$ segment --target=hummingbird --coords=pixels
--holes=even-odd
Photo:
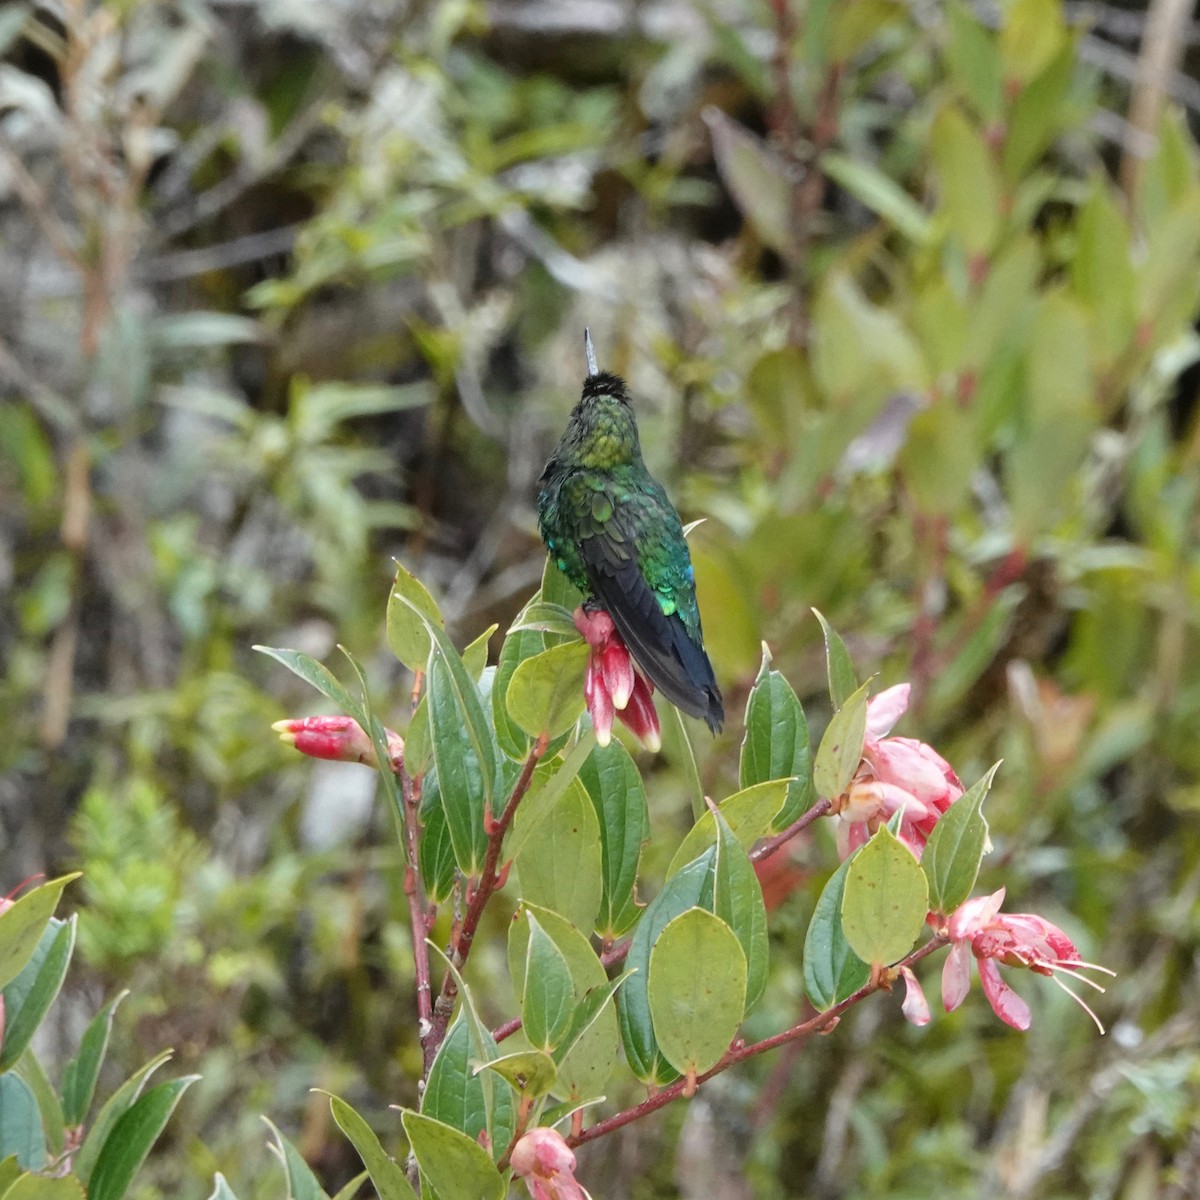
[[[723,701],[704,644],[691,559],[680,518],[661,484],[649,473],[642,456],[637,425],[626,384],[619,376],[598,369],[590,332],[584,334],[588,373],[563,435],[540,477],[538,500],[539,530],[552,558],[570,581],[584,594],[584,609],[607,611],[642,674],[685,714],[703,719],[714,733],[723,728]]]

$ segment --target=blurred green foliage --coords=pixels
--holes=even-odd
[[[324,660],[339,640],[356,650],[377,699],[405,714],[411,682],[384,650],[383,601],[395,554],[436,590],[458,646],[517,613],[541,576],[531,491],[583,375],[578,334],[590,323],[604,364],[630,377],[648,459],[688,517],[709,518],[692,538],[708,642],[733,713],[749,693],[765,638],[820,734],[824,664],[815,606],[846,634],[856,665],[915,685],[908,731],[936,744],[968,780],[1004,757],[988,811],[1011,905],[1062,920],[1086,954],[1121,971],[1104,1004],[1108,1040],[1039,990],[1032,1033],[1021,1039],[974,1005],[915,1032],[871,1004],[795,1060],[763,1061],[712,1093],[710,1119],[756,1195],[1186,1195],[1195,1186],[1200,1047],[1196,985],[1200,693],[1195,314],[1200,277],[1200,181],[1188,123],[1168,111],[1131,190],[1112,183],[1121,146],[1104,140],[1127,96],[1078,51],[1095,37],[1048,0],[1008,0],[989,23],[968,3],[910,7],[877,0],[610,6],[552,21],[550,4],[107,2],[8,7],[0,17],[0,656],[0,794],[8,885],[50,865],[82,866],[80,941],[89,998],[135,988],[117,1016],[112,1052],[126,1070],[173,1043],[185,1070],[202,1072],[133,1194],[203,1197],[220,1169],[242,1199],[278,1195],[257,1113],[269,1111],[333,1188],[357,1172],[353,1152],[306,1090],[316,1083],[349,1096],[389,1146],[419,1067],[398,862],[383,806],[354,806],[356,768],[313,774],[271,743],[269,722],[311,704],[306,690],[248,654],[251,642],[295,645]],[[829,861],[823,846],[797,862],[801,882],[772,922],[777,979],[749,1023],[765,1032],[795,1021],[803,993],[800,946]],[[606,1194],[695,1196],[667,1145],[701,1118],[675,1113],[622,1144],[629,1175]],[[642,859],[655,886],[690,813],[681,768],[669,761],[646,772],[654,837]],[[696,743],[703,789],[724,796],[737,785],[737,721],[723,739]]]

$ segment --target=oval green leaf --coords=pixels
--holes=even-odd
[[[387,605],[386,620],[386,636],[389,647],[397,659],[411,671],[426,670],[432,642],[425,622],[433,622],[440,626],[445,624],[437,605],[424,585],[398,561],[395,577]]]
[[[742,846],[748,849],[771,828],[774,819],[786,797],[791,781],[786,779],[774,779],[745,788],[726,798],[719,806],[721,817]],[[688,833],[672,858],[668,871],[668,877],[688,862],[692,861],[717,841],[717,827],[712,809],[707,809]]]
[[[583,690],[584,675],[590,651],[585,642],[577,640],[556,646],[523,660],[515,669],[508,685],[506,707],[509,717],[526,733],[535,738],[544,733],[551,739],[569,731],[582,715],[585,705]]]
[[[746,959],[733,929],[718,917],[700,908],[692,908],[667,923],[650,954],[648,997],[655,1035],[665,1058],[679,1073],[691,1076],[703,1074],[721,1059],[735,1036],[744,1014],[746,991]]]
[[[842,926],[849,945],[860,958],[871,964],[890,964],[901,958],[911,949],[925,922],[929,909],[928,883],[916,858],[888,828],[882,826],[853,859],[847,873],[842,905]]]
[[[936,824],[923,853],[921,865],[928,882],[930,910],[947,916],[967,899],[974,887],[988,838],[988,826],[981,809],[1000,763],[997,763],[944,813]]]
[[[526,912],[529,931],[521,1006],[523,1028],[530,1045],[537,1050],[548,1052],[554,1049],[568,1030],[575,1004],[573,981],[565,958],[534,916]]]

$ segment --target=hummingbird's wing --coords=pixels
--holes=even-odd
[[[627,509],[615,504],[602,520],[594,521],[579,542],[580,554],[594,594],[608,612],[634,658],[650,681],[684,713],[704,720],[714,732],[721,729],[724,717],[723,705],[710,661],[702,645],[694,640],[678,611],[665,614],[657,593],[647,582],[639,556],[636,526]]]

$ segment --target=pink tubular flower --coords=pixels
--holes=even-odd
[[[510,1161],[514,1172],[523,1179],[533,1200],[591,1200],[588,1194],[574,1178],[576,1159],[563,1137],[554,1129],[538,1127],[525,1133],[513,1149]]]
[[[271,727],[279,733],[281,740],[310,757],[339,761],[356,762],[378,768],[379,764],[375,749],[366,731],[351,717],[331,715],[285,720],[274,723]],[[391,770],[398,770],[403,761],[404,744],[401,736],[390,729],[386,730]]]
[[[584,685],[585,699],[599,746],[609,745],[614,717],[618,717],[639,739],[647,749],[656,752],[661,748],[660,728],[653,700],[653,685],[637,670],[626,646],[608,613],[602,610],[590,610],[580,606],[574,613],[575,625],[591,649]]]
[[[1077,979],[1103,993],[1104,987],[1079,972],[1088,969],[1114,975],[1106,968],[1083,961],[1067,934],[1050,922],[1033,914],[1003,914],[999,911],[1005,895],[1004,887],[991,895],[967,900],[949,917],[946,932],[953,943],[942,973],[942,1001],[947,1012],[959,1007],[969,990],[971,956],[977,960],[982,988],[997,1017],[1015,1029],[1026,1030],[1032,1019],[1028,1005],[1001,978],[997,964],[1025,968],[1051,978],[1086,1011],[1103,1034],[1104,1028],[1094,1012],[1078,994],[1070,989],[1056,973],[1072,973]]]
[[[834,805],[841,818],[838,831],[838,849],[843,860],[902,808],[904,812],[898,836],[919,859],[937,820],[963,793],[961,782],[951,766],[928,745],[911,738],[885,736],[907,708],[911,686],[905,682],[875,696],[868,702],[866,735],[860,765],[847,790]]]

